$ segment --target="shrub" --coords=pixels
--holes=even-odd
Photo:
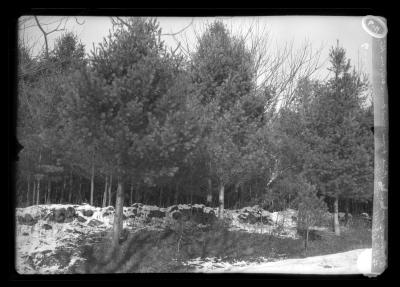
[[[298,212],[297,228],[298,228],[300,234],[304,234],[304,248],[307,253],[308,244],[310,228],[320,221],[326,212],[327,208],[326,204],[323,199],[317,196],[316,188],[304,180],[302,180],[301,185],[301,189],[296,200]]]

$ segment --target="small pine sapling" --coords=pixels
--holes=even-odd
[[[310,228],[319,222],[323,215],[327,211],[327,207],[322,197],[317,197],[317,192],[315,187],[304,180],[302,180],[302,187],[299,192],[297,199],[298,216],[297,221],[297,229],[304,232],[304,247],[306,254],[307,252],[309,234]]]

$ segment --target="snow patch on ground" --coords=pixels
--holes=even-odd
[[[357,249],[351,251],[327,255],[317,256],[298,259],[289,259],[270,262],[266,258],[262,258],[266,262],[256,263],[251,263],[243,261],[231,263],[221,261],[214,258],[209,258],[203,259],[197,258],[186,263],[195,268],[194,272],[213,273],[269,273],[280,274],[284,273],[297,274],[322,274],[326,275],[333,274],[362,274],[367,275],[371,273],[371,249]]]

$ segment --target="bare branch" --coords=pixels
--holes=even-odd
[[[191,26],[193,24],[194,20],[193,17],[191,21],[187,26],[175,33],[169,33],[161,34],[161,36],[175,36],[181,33]]]

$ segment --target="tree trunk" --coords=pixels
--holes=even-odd
[[[27,185],[26,200],[26,206],[29,206],[29,201],[30,185],[30,176],[28,176],[27,179]]]
[[[132,179],[131,183],[130,196],[130,203],[131,207],[133,203],[133,193],[134,187],[133,186],[134,184]]]
[[[349,210],[350,200],[351,199],[347,198],[345,200],[345,225],[347,226],[349,222]]]
[[[107,200],[108,183],[108,177],[106,174],[105,179],[105,187],[103,197],[102,207],[104,208],[106,206]]]
[[[81,201],[77,203],[79,204],[82,204],[82,179],[80,175],[79,180],[79,201]]]
[[[219,201],[219,218],[221,219],[223,218],[224,204],[224,197],[225,187],[223,183],[220,184]]]
[[[92,163],[91,178],[90,195],[90,205],[93,206],[94,189],[94,180],[95,172],[94,159]]]
[[[250,202],[252,199],[252,187],[250,183],[249,188]]]
[[[142,200],[138,197],[140,196],[139,189],[139,183],[137,183],[135,193],[135,202],[137,202],[137,203],[141,201]]]
[[[36,194],[36,184],[35,180],[33,180],[33,184],[32,197],[32,205],[35,205],[35,201],[36,197],[35,198]]]
[[[40,197],[40,179],[38,179],[37,190],[37,194],[36,205],[39,205]]]
[[[108,194],[108,206],[111,206],[111,200],[112,184],[112,180],[113,178],[111,174],[110,176],[110,180]]]
[[[176,187],[174,195],[174,204],[177,205],[178,203],[179,188],[179,184],[177,183],[176,182]]]
[[[64,178],[63,186],[61,191],[60,202],[60,203],[64,201],[64,196],[66,188],[67,182],[67,178],[66,176],[62,177]]]
[[[159,191],[160,189],[159,194],[159,207],[161,207],[162,201],[162,193],[163,189],[161,186],[160,188]]]
[[[208,191],[207,198],[206,202],[207,200],[207,205],[210,206],[212,206],[212,180],[209,176],[208,181]]]
[[[338,200],[339,202],[337,195],[334,199],[334,214],[333,218],[334,224],[334,229],[335,235],[340,236],[340,229],[338,213]]]
[[[73,178],[72,169],[71,167],[70,176],[69,192],[68,199],[68,203],[72,203],[72,196],[73,182]]]
[[[116,194],[115,214],[114,217],[113,229],[112,250],[115,250],[119,245],[119,240],[123,225],[123,214],[124,192],[124,187],[123,183],[119,177],[118,179],[118,186]]]
[[[235,184],[234,187],[234,196],[235,194],[234,198],[233,203],[236,209],[238,208],[239,198],[239,184]]]
[[[51,182],[52,181],[48,180],[48,184],[47,197],[46,203],[49,204],[50,204],[51,189]]]
[[[308,241],[309,235],[309,229],[307,226],[306,230],[306,234],[305,245],[305,252],[307,256]]]

